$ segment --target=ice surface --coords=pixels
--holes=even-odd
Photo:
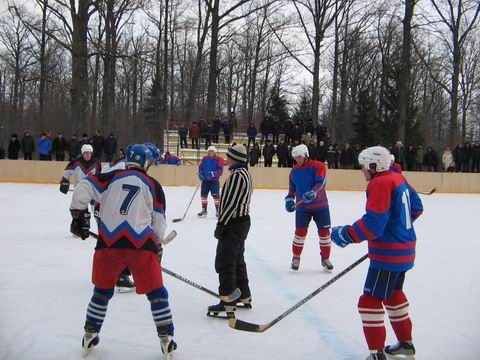
[[[0,359],[80,359],[85,312],[93,289],[90,278],[94,239],[82,241],[69,235],[70,215],[68,209],[72,192],[65,196],[53,185],[4,184],[0,185],[0,253]],[[435,194],[423,197],[425,212],[415,225],[418,238],[416,267],[407,274],[405,290],[410,300],[417,359],[480,359],[480,296],[479,273],[480,238],[477,233],[480,220],[480,195]],[[215,298],[164,273],[164,281],[169,291],[179,348],[175,355],[176,360],[199,359],[203,360],[364,359],[368,353],[356,307],[368,266],[365,262],[263,334],[247,333],[230,329],[225,321],[205,317],[207,306],[216,302]],[[367,244],[353,245],[341,250],[333,244],[331,260],[336,267],[332,275],[322,271],[315,228],[308,234],[299,272],[289,270],[295,216],[285,212],[283,198],[287,192],[278,190],[255,190],[252,201],[252,226],[246,245],[246,256],[253,298],[253,310],[237,310],[237,318],[256,323],[267,323],[313,291],[365,253]],[[216,242],[212,235],[215,225],[213,201],[209,200],[209,216],[200,220],[195,215],[200,209],[200,198],[194,201],[185,221],[175,224],[170,220],[182,216],[194,190],[188,187],[167,187],[166,193],[169,230],[176,229],[179,236],[164,249],[163,266],[214,291],[218,285],[214,265]],[[129,293],[115,295],[110,303],[99,346],[89,355],[88,359],[163,359],[146,297]],[[350,223],[362,215],[366,196],[360,192],[328,192],[333,225]],[[387,344],[395,341],[391,327],[387,325]]]

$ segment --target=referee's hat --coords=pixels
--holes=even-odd
[[[227,153],[227,157],[240,162],[245,163],[247,162],[247,152],[245,146],[241,144],[239,144],[232,147],[228,148]]]

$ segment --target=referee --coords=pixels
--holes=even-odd
[[[218,240],[215,262],[215,269],[219,276],[219,287],[220,303],[208,307],[207,316],[234,317],[237,301],[245,308],[251,308],[251,295],[248,283],[246,264],[244,259],[245,243],[250,227],[249,206],[253,188],[251,176],[247,168],[247,154],[245,146],[240,144],[227,149],[227,164],[231,172],[222,189],[220,201],[218,221],[214,235]]]

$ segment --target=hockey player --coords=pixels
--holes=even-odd
[[[217,155],[217,149],[213,146],[208,146],[208,155],[204,156],[199,166],[198,176],[201,181],[201,195],[202,211],[197,215],[200,217],[207,217],[208,193],[210,192],[214,200],[216,211],[216,215],[218,218],[218,210],[220,197],[219,194],[219,180],[223,172],[223,159]]]
[[[236,309],[237,299],[244,308],[251,308],[251,296],[245,260],[244,259],[245,243],[250,227],[249,207],[253,188],[251,176],[247,168],[247,152],[244,145],[236,145],[228,149],[227,155],[230,174],[223,187],[221,196],[219,218],[214,234],[218,241],[215,260],[215,269],[219,277],[219,288],[220,300],[219,304],[208,306],[207,316],[233,317]]]
[[[69,190],[70,183],[69,181],[72,175],[74,178],[75,184],[77,184],[86,176],[90,173],[95,174],[99,174],[101,171],[101,163],[97,159],[93,158],[93,149],[92,145],[88,144],[84,144],[81,149],[81,154],[73,160],[69,162],[66,168],[65,168],[63,176],[60,182],[60,191],[65,194],[67,194]]]
[[[296,222],[296,227],[295,234],[292,245],[293,256],[290,269],[299,270],[300,259],[308,229],[309,224],[312,219],[316,222],[321,258],[321,263],[325,271],[329,272],[333,270],[333,266],[330,261],[331,242],[330,237],[330,218],[329,207],[325,188],[326,182],[326,168],[323,162],[312,160],[309,159],[309,152],[306,145],[300,144],[292,149],[292,156],[296,162],[290,173],[289,180],[289,192],[285,199],[285,207],[288,212],[295,212]]]
[[[122,293],[132,292],[135,291],[135,284],[130,280],[131,271],[126,266],[119,276],[115,287],[117,292]],[[109,163],[102,168],[102,173],[107,173],[114,170],[126,170],[126,161],[125,156],[120,158],[115,161]],[[158,165],[160,160],[160,150],[153,144],[149,142],[144,143],[151,152],[153,156],[155,165]],[[96,208],[95,215],[96,220],[98,225],[99,217],[99,203]],[[97,227],[100,228],[100,226]]]
[[[365,149],[361,152],[358,159],[365,177],[368,182],[366,212],[363,217],[351,225],[340,226],[332,229],[332,241],[341,247],[363,241],[368,241],[368,250],[370,262],[363,293],[358,302],[358,308],[362,321],[364,334],[370,351],[369,360],[385,360],[387,355],[399,355],[412,356],[416,353],[412,341],[412,324],[409,314],[409,302],[402,289],[406,271],[414,266],[416,238],[413,223],[421,214],[423,209],[419,196],[401,175],[390,170],[391,162],[390,152],[384,147],[376,146]],[[386,332],[384,324],[384,308],[386,309],[393,329],[398,340],[397,344],[384,347]]]
[[[87,206],[91,199],[101,202],[100,216],[101,222],[93,263],[92,280],[95,286],[92,298],[88,306],[82,344],[86,356],[99,342],[99,335],[107,310],[108,303],[114,293],[115,282],[126,264],[131,270],[136,283],[136,293],[146,295],[151,304],[151,310],[160,340],[161,348],[167,359],[171,358],[177,344],[173,341],[174,329],[171,312],[169,306],[167,289],[163,285],[158,243],[164,237],[166,228],[165,211],[165,197],[162,187],[155,179],[147,175],[147,170],[154,161],[151,151],[144,144],[136,144],[129,147],[126,156],[126,170],[116,170],[105,174],[89,175],[75,187],[70,208],[73,219],[71,229],[74,234],[84,239],[89,236],[89,217]]]

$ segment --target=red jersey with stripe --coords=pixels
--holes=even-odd
[[[296,197],[296,201],[297,203],[302,200],[303,194],[311,190],[318,191],[317,198],[308,203],[301,203],[296,208],[297,211],[304,211],[313,212],[323,208],[328,208],[328,201],[325,189],[326,183],[326,168],[323,162],[308,159],[303,165],[296,164],[292,169],[289,176],[289,191],[287,196]]]
[[[379,174],[370,181],[367,187],[367,196],[366,213],[347,230],[355,242],[368,241],[368,248],[371,268],[389,271],[406,271],[413,267],[415,258],[416,235],[414,230],[413,223],[423,212],[422,203],[418,195],[402,175],[391,171],[387,171]]]
[[[126,248],[142,250],[150,250],[156,253],[158,250],[157,241],[164,238],[166,226],[165,213],[165,198],[163,190],[158,181],[146,174],[142,169],[134,168],[129,168],[125,170],[116,170],[106,173],[95,175],[90,174],[75,187],[70,208],[72,210],[85,210],[91,200],[101,203],[100,212],[100,226],[96,249],[109,248]]]

